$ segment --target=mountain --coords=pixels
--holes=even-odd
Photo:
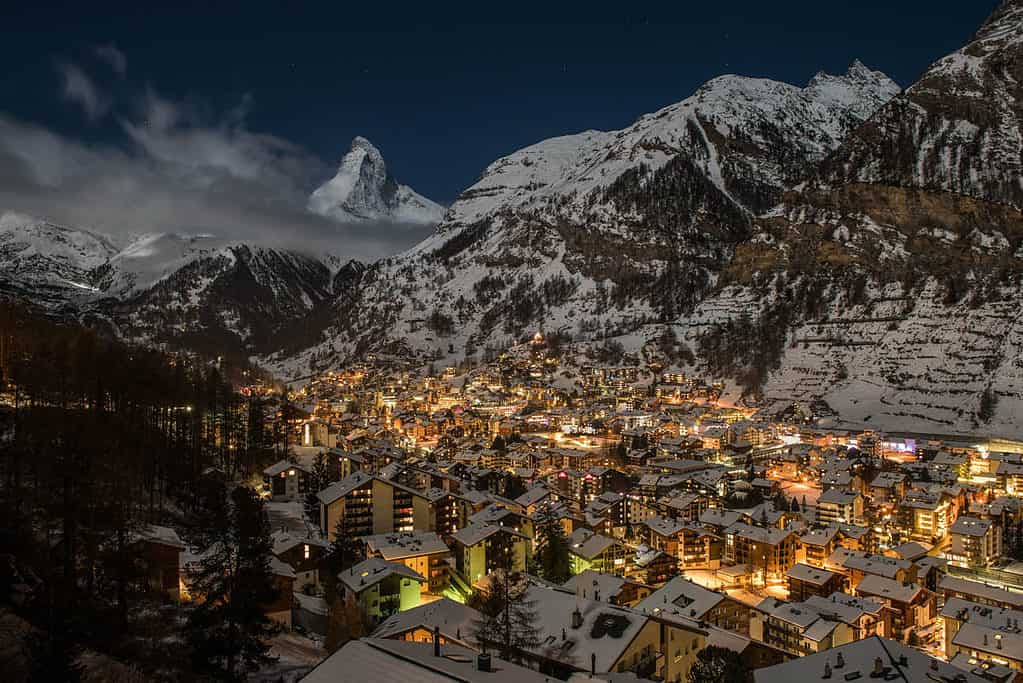
[[[347,300],[325,342],[288,363],[303,367],[311,356],[327,362],[357,350],[395,343],[433,354],[451,349],[460,355],[489,345],[499,347],[540,326],[585,337],[679,316],[709,291],[737,246],[752,235],[756,213],[779,202],[786,187],[805,176],[857,126],[900,90],[889,78],[857,62],[843,75],[818,74],[806,87],[740,76],[725,76],[712,80],[687,99],[641,118],[623,131],[591,131],[544,141],[498,160],[485,170],[481,180],[461,194],[433,235],[403,255],[377,264],[366,272],[356,303]]]
[[[92,231],[62,226],[8,211],[0,216],[0,293],[33,304],[52,315],[82,321],[134,341],[198,350],[215,355],[264,353],[312,341],[324,325],[316,317],[333,310],[333,305],[360,274],[363,266],[356,262],[343,263],[333,256],[314,258],[300,253],[211,237],[168,234],[142,235],[119,249],[114,240]]]
[[[1023,75],[1023,1],[1011,0],[1003,3],[964,47],[936,61],[907,91],[892,100],[859,128],[777,207],[760,218],[754,237],[738,247],[714,294],[702,301],[688,321],[689,340],[705,348],[711,366],[721,372],[753,373],[767,400],[826,403],[839,413],[845,424],[924,432],[1023,436],[1023,325],[1017,303],[1023,295],[1023,216],[1021,208],[1021,91],[1016,80]],[[744,333],[735,322],[745,313],[746,328],[765,333],[759,357],[735,343]],[[715,334],[696,332],[708,324]]]
[[[47,309],[59,308],[94,291],[89,271],[100,266],[115,255],[118,249],[110,239],[90,231],[62,226],[14,212],[3,212],[0,218],[0,291],[9,296],[29,297],[38,305]]]
[[[389,173],[380,151],[363,137],[356,137],[352,142],[350,150],[341,161],[337,174],[313,192],[309,198],[307,208],[312,212],[339,222],[358,222],[375,221],[409,225],[436,225],[444,216],[445,208],[418,194],[410,187],[398,183]]]
[[[842,76],[817,75],[805,88],[731,75],[712,80],[688,99],[641,118],[622,131],[591,131],[541,142],[497,161],[457,200],[433,235],[408,252],[368,268],[319,343],[303,353],[268,358],[281,372],[300,374],[373,348],[414,353],[443,365],[488,355],[539,329],[572,341],[580,362],[615,362],[622,354],[727,381],[729,396],[781,411],[795,404],[840,426],[910,432],[1023,438],[1023,233],[1019,83],[1023,82],[1023,0],[1006,0],[962,49],[938,60],[906,91],[857,62]]]
[[[117,254],[93,273],[101,296],[82,309],[93,323],[102,320],[111,325],[119,336],[147,343],[164,343],[217,355],[263,353],[286,346],[302,334],[302,326],[324,306],[331,305],[346,272],[361,267],[356,263],[342,264],[334,257],[319,259],[300,253],[211,237],[160,234],[144,236]]]
[[[936,61],[905,93],[894,99],[864,126],[826,165],[822,174],[833,182],[865,182],[949,192],[1023,207],[1020,148],[1023,131],[1023,4],[1017,0],[1004,1],[964,47]]]

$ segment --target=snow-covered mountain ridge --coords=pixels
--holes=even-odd
[[[163,343],[208,351],[215,354],[264,352],[295,343],[294,335],[281,335],[283,331],[333,302],[336,294],[362,266],[355,263],[344,264],[334,256],[315,258],[296,252],[204,236],[157,234],[139,236],[119,250],[112,240],[94,232],[61,226],[10,212],[0,215],[0,291],[56,315],[88,321],[122,337],[145,343]]]
[[[539,329],[603,346],[605,338],[621,342],[626,351],[730,382],[736,394],[747,392],[778,404],[826,402],[839,410],[847,424],[892,430],[979,433],[1023,438],[1023,339],[1016,303],[1023,295],[1023,227],[1018,83],[1023,75],[1023,1],[1008,0],[961,50],[939,60],[906,92],[858,63],[842,76],[818,76],[806,88],[729,76],[713,80],[685,101],[643,117],[622,132],[587,132],[542,142],[501,158],[456,201],[435,234],[407,253],[368,269],[354,299],[347,298],[322,342],[304,353],[269,359],[283,372],[300,374],[341,361],[368,348],[405,349],[439,365],[487,355]]]
[[[307,355],[331,363],[356,349],[397,342],[428,353],[453,347],[458,354],[508,343],[537,325],[584,335],[679,315],[710,289],[736,246],[749,236],[756,213],[777,203],[788,184],[802,177],[870,114],[900,91],[891,79],[856,62],[842,75],[819,74],[805,87],[741,76],[723,76],[710,81],[689,98],[642,117],[625,130],[606,132],[591,131],[544,141],[497,160],[456,201],[435,233],[407,253],[380,263],[368,271],[356,304],[348,301],[326,340]]]

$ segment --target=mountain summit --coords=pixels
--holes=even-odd
[[[446,212],[443,207],[415,192],[411,187],[399,184],[389,173],[380,151],[368,140],[360,136],[353,139],[349,152],[342,158],[337,175],[312,193],[306,207],[312,212],[340,222],[380,221],[418,225],[434,225],[440,222]]]

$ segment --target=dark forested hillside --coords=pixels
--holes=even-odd
[[[133,665],[174,678],[191,677],[178,669],[183,658],[168,645],[181,635],[183,613],[151,594],[145,580],[148,569],[132,542],[151,524],[174,526],[187,538],[211,502],[228,500],[225,482],[273,458],[274,431],[264,419],[265,405],[238,393],[225,378],[234,372],[190,358],[122,345],[79,327],[57,325],[11,305],[0,306],[0,511],[5,519],[0,536],[0,608],[11,608],[36,631],[25,641],[22,673],[39,678],[39,667],[57,666],[46,675],[74,678],[74,659],[84,648],[116,659],[129,654]]]

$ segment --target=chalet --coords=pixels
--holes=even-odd
[[[959,516],[950,528],[950,548],[947,552],[946,556],[951,564],[962,567],[987,568],[1002,556],[1002,527],[988,519],[981,519],[970,516]]]
[[[936,602],[935,595],[917,584],[899,581],[872,574],[864,577],[855,587],[856,594],[863,597],[874,598],[880,601],[893,611],[891,636],[896,638],[907,639],[911,631],[932,625],[936,615]]]
[[[826,597],[843,590],[845,583],[845,577],[841,574],[801,563],[797,563],[786,572],[790,601],[802,601],[814,596]]]
[[[449,548],[435,532],[401,532],[363,537],[362,541],[365,545],[367,557],[376,557],[387,561],[404,565],[427,579],[421,586],[422,592],[440,595],[448,585],[448,559],[452,556]]]
[[[864,507],[862,495],[857,492],[835,488],[831,488],[823,492],[819,497],[817,503],[817,523],[824,525],[851,522],[855,523],[862,520]]]
[[[724,594],[707,589],[683,577],[675,577],[637,605],[637,609],[661,618],[676,618],[711,624],[727,630],[739,633],[747,633],[750,615],[750,611],[748,607]]]
[[[572,577],[562,585],[567,590],[581,594],[582,598],[606,602],[613,605],[632,607],[650,595],[655,590],[648,585],[620,576],[597,572],[591,569],[587,569]]]
[[[272,602],[262,606],[264,614],[271,620],[279,623],[288,628],[292,626],[292,614],[294,603],[293,597],[296,574],[293,568],[288,564],[271,555],[269,559],[269,563],[275,592],[275,596]]]
[[[470,524],[451,535],[456,570],[469,584],[476,584],[488,575],[499,569],[505,569],[513,571],[525,571],[528,560],[531,537],[517,531],[512,528],[493,524]]]
[[[141,574],[144,579],[146,590],[164,594],[174,600],[180,599],[180,564],[181,554],[187,548],[174,529],[165,526],[147,525],[133,532],[129,540],[133,554],[141,566]]]
[[[777,580],[783,579],[786,573],[796,562],[796,550],[799,544],[798,537],[793,531],[773,528],[767,529],[740,522],[733,525],[725,530],[725,539],[724,562],[735,565],[749,565],[761,573],[765,582],[773,578]]]
[[[274,557],[292,568],[295,574],[295,583],[300,591],[307,586],[320,586],[320,569],[329,544],[323,538],[309,536],[305,537],[282,530],[274,533],[272,537],[273,544],[272,551]]]
[[[832,683],[836,680],[896,679],[910,683],[927,683],[931,681],[960,681],[964,683],[992,683],[982,676],[932,657],[919,650],[885,638],[875,636],[844,644],[833,649],[815,653],[784,663],[753,671],[753,683],[790,683],[795,680],[804,683]]]
[[[420,603],[421,585],[427,582],[426,578],[402,564],[394,563],[375,557],[357,564],[339,574],[341,597],[346,603],[357,605],[365,615],[374,620],[381,621],[393,613],[416,607]]]
[[[474,609],[445,597],[402,611],[396,612],[382,621],[372,633],[372,637],[426,643],[432,643],[435,635],[441,644],[452,644],[473,647],[472,635],[475,629],[474,622],[480,618],[480,614]]]
[[[981,661],[999,664],[1010,667],[1015,672],[1023,672],[1023,639],[1020,634],[1020,621],[1023,617],[1023,611],[988,606],[958,598],[949,598],[940,613],[944,623],[945,651],[950,658],[961,653]]]
[[[626,569],[627,550],[622,543],[612,538],[594,533],[586,529],[578,529],[571,534],[568,541],[571,569],[574,575],[584,571],[591,570],[601,573],[621,576]]]

